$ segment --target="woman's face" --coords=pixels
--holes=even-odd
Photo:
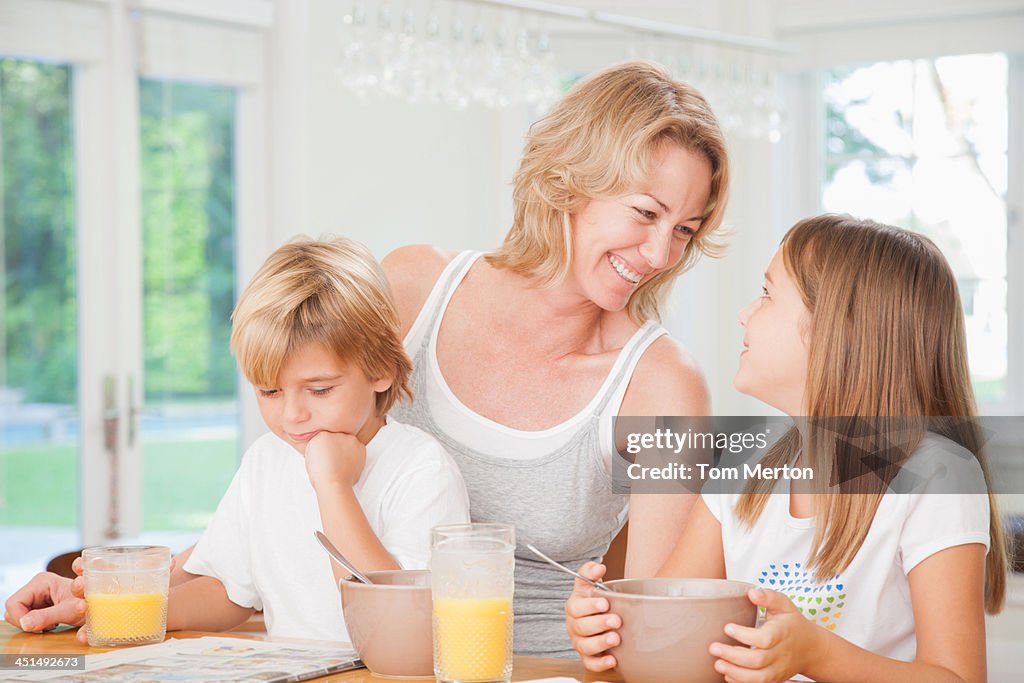
[[[786,270],[781,247],[773,258],[766,272],[761,296],[741,311],[738,318],[745,330],[743,350],[740,355],[739,367],[734,379],[734,386],[740,391],[756,398],[792,416],[804,414],[806,410],[804,402],[808,362],[807,332],[810,321],[810,313],[804,304],[799,291]]]
[[[686,246],[699,227],[710,194],[711,166],[705,157],[673,143],[665,143],[653,155],[650,171],[642,183],[621,197],[592,200],[572,217],[573,262],[570,273],[585,297],[607,311],[621,311],[638,287],[658,273],[670,268],[679,262]]]

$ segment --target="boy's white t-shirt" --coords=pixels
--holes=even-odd
[[[937,552],[958,545],[976,543],[989,547],[989,501],[985,494],[948,493],[953,490],[984,491],[983,475],[977,460],[964,449],[946,438],[928,433],[889,488],[899,490],[902,477],[916,477],[913,493],[884,494],[864,542],[849,566],[839,574],[819,584],[805,565],[815,532],[815,518],[793,518],[789,508],[789,481],[780,480],[753,529],[741,524],[734,512],[740,493],[720,493],[719,481],[705,486],[701,497],[721,524],[727,578],[744,581],[788,595],[805,616],[856,645],[886,657],[910,662],[916,656],[916,638],[908,574],[917,564]]]
[[[184,567],[190,573],[214,577],[224,584],[229,598],[238,605],[262,609],[270,636],[343,641],[350,640],[343,618],[340,594],[330,565],[331,559],[314,538],[314,531],[323,529],[316,497],[307,475],[303,455],[271,432],[257,439],[247,451],[214,516]],[[419,429],[389,419],[368,444],[365,468],[353,489],[372,530],[403,569],[427,568],[430,552],[430,528],[437,525],[470,522],[468,496],[458,467],[437,441]]]

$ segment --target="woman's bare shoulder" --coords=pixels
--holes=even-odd
[[[401,322],[403,335],[407,332],[413,323],[441,273],[458,252],[446,251],[430,245],[422,244],[399,247],[388,254],[381,260],[381,265],[389,282]]]
[[[668,335],[663,335],[648,348],[636,366],[620,410],[620,415],[704,415],[710,412],[710,398],[704,375],[690,352],[680,343]]]

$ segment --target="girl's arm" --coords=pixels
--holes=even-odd
[[[620,635],[614,630],[621,626],[620,616],[608,612],[609,602],[586,583],[576,578],[573,592],[566,604],[566,624],[572,645],[580,655],[585,667],[591,671],[605,671],[616,666],[615,658],[606,651],[620,643]],[[698,498],[689,517],[685,530],[658,575],[680,577],[724,578],[725,572],[720,525],[702,499]],[[603,576],[605,569],[603,565],[588,563],[579,570],[583,575],[595,580]]]
[[[784,681],[799,673],[815,679],[835,683],[871,681],[875,683],[983,683],[987,677],[984,611],[984,585],[985,547],[980,544],[967,544],[944,549],[920,562],[908,575],[916,627],[917,655],[912,663],[894,660],[863,649],[807,620],[784,595],[770,591],[751,591],[752,602],[768,609],[768,620],[762,627],[755,629],[730,625],[726,632],[749,647],[712,644],[710,652],[719,659],[715,668],[730,680],[742,683],[749,681]]]

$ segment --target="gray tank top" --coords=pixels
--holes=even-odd
[[[525,546],[531,544],[573,569],[590,560],[599,561],[624,523],[628,510],[628,495],[612,494],[612,482],[601,451],[601,417],[619,388],[627,384],[638,359],[654,339],[667,332],[653,322],[642,326],[623,348],[612,372],[616,375],[604,383],[601,396],[590,403],[590,412],[563,446],[528,458],[499,458],[469,447],[443,430],[433,418],[427,383],[435,381],[428,369],[431,340],[435,338],[449,298],[479,254],[465,252],[456,257],[440,277],[405,343],[414,365],[411,381],[415,402],[396,405],[391,411],[396,420],[420,427],[437,438],[459,465],[469,493],[471,518],[475,522],[513,523],[517,533],[514,608],[514,650],[521,655],[575,658],[564,624],[564,603],[572,590],[573,578],[538,559]],[[417,328],[426,332],[416,336]]]

